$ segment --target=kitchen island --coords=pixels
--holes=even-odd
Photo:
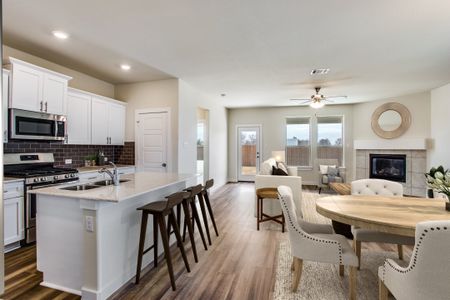
[[[98,185],[85,190],[72,190],[75,185],[44,188],[30,191],[37,195],[37,269],[43,273],[42,285],[80,295],[85,299],[106,299],[127,282],[135,275],[141,216],[137,208],[151,202],[160,200],[171,193],[179,191],[191,184],[196,184],[196,175],[188,174],[138,172],[134,174],[125,175],[120,178],[123,182],[118,186],[110,185],[104,186]],[[144,255],[143,268],[152,262],[153,255]],[[146,248],[153,243],[151,234],[148,235]],[[152,233],[152,222],[149,222],[147,232]],[[158,247],[161,253],[163,247]]]

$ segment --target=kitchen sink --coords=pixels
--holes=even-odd
[[[66,187],[60,188],[64,190],[76,191],[80,191],[93,189],[101,187],[100,186],[100,185],[82,184],[83,185],[79,185]]]
[[[111,180],[101,180],[103,181],[98,181],[93,183],[93,185],[100,186],[108,186],[113,184],[113,181]],[[121,179],[120,181],[119,179],[119,183],[122,183],[130,181],[130,180],[125,179]]]

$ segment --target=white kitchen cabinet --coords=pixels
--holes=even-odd
[[[44,73],[43,95],[44,107],[45,112],[53,114],[62,115],[66,115],[66,101],[67,97],[68,81],[66,78],[52,74]]]
[[[108,133],[109,119],[108,112],[109,114],[109,104],[107,101],[97,97],[93,97],[92,100],[92,144],[99,145],[104,145],[109,144],[109,137]]]
[[[69,89],[67,97],[67,144],[91,144],[91,95],[82,92],[74,89]]]
[[[98,97],[92,97],[92,144],[101,145],[124,145],[125,125],[125,106],[117,101]]]
[[[109,108],[108,126],[109,134],[109,139],[110,137],[109,143],[113,145],[124,145],[125,125],[125,117],[126,109],[124,105],[114,103],[110,103]]]
[[[8,142],[8,106],[9,84],[9,71],[4,69],[3,71],[2,78],[2,118],[3,142],[6,143]]]
[[[65,107],[68,81],[72,78],[71,77],[30,64],[14,58],[10,58],[11,64],[11,74],[10,78],[11,84],[11,93],[9,99],[9,107],[31,111],[52,113],[54,114],[65,115]]]
[[[7,245],[18,242],[24,238],[24,194],[23,181],[7,183],[4,184],[4,245]]]

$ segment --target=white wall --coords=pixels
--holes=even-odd
[[[172,171],[177,171],[178,161],[178,155],[177,151],[178,147],[178,79],[170,79],[166,80],[163,80],[126,84],[115,85],[115,98],[127,102],[126,127],[126,131],[125,141],[135,141],[135,112],[137,109],[171,107],[171,126],[172,152]]]
[[[196,90],[184,81],[179,80],[179,134],[178,157],[179,164],[178,171],[181,173],[196,173],[197,149],[197,108],[202,108],[209,111],[209,177],[215,179],[215,187],[219,187],[227,182],[227,109],[205,95]]]
[[[329,105],[319,110],[312,109],[308,106],[296,107],[273,107],[253,108],[229,109],[228,120],[229,131],[228,134],[228,171],[229,181],[237,181],[237,134],[236,125],[257,124],[262,125],[262,144],[261,155],[262,161],[271,157],[271,151],[284,149],[286,140],[285,121],[286,117],[295,117],[306,116],[311,117],[315,115],[320,116],[344,116],[344,141],[345,145],[344,154],[345,166],[347,169],[347,177],[352,177],[353,163],[352,155],[353,149],[353,112],[352,105]],[[304,184],[316,184],[318,181],[318,172],[315,170],[319,167],[314,165],[313,170],[300,170],[298,174],[302,177]]]
[[[430,135],[430,92],[425,92],[416,94],[368,102],[360,103],[354,105],[354,126],[353,135],[355,140],[360,139],[383,140],[374,133],[371,127],[371,118],[374,111],[383,104],[389,102],[395,102],[400,103],[406,106],[410,112],[412,118],[411,125],[407,132],[397,139],[416,138],[428,138]]]
[[[446,168],[450,168],[450,128],[448,124],[450,119],[450,84],[446,85],[431,91],[431,112],[430,116],[431,120],[431,137],[433,140],[433,145],[432,149],[428,151],[429,155],[429,166],[435,166],[442,165]]]

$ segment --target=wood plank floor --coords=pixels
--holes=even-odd
[[[254,184],[249,183],[227,184],[215,192],[211,198],[220,236],[216,237],[212,230],[212,245],[205,252],[198,235],[196,244],[199,254],[199,263],[194,263],[190,243],[186,243],[191,272],[186,272],[177,248],[172,247],[177,288],[175,292],[170,289],[170,283],[165,263],[162,259],[157,269],[147,268],[144,272],[139,285],[130,282],[114,295],[111,299],[256,299],[271,299],[274,287],[277,252],[279,241],[282,236],[279,224],[261,223],[261,231],[256,231],[256,220],[253,216],[254,202]],[[42,281],[42,274],[36,270],[36,252],[35,247],[26,247],[5,255],[6,290],[3,299],[80,299],[77,296],[43,287],[38,284]],[[375,250],[388,250],[395,251],[396,247],[389,245],[369,243],[363,243],[363,247]],[[404,252],[409,255],[410,248]]]

